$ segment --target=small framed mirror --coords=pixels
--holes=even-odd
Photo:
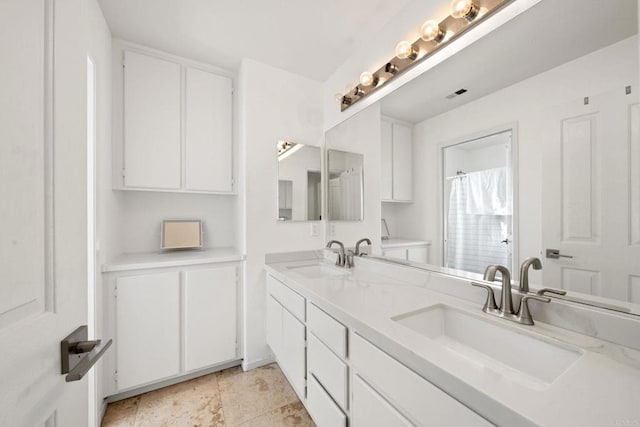
[[[334,150],[329,149],[328,152],[328,219],[331,221],[362,221],[363,219],[364,194],[363,155],[349,152]]]
[[[322,219],[322,185],[321,162],[322,156],[320,147],[312,146],[289,141],[278,141],[277,145],[278,183],[277,217],[279,221],[318,221]]]

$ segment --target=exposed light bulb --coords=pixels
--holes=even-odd
[[[365,71],[360,76],[360,84],[365,87],[372,86],[376,86],[379,80],[377,76],[373,75],[371,72]]]
[[[439,23],[433,20],[425,21],[420,28],[420,33],[422,40],[429,42],[430,41],[434,41],[438,43],[442,41],[445,37],[445,33],[441,27],[440,27]]]
[[[403,59],[410,58],[408,59],[415,60],[417,57],[417,51],[412,45],[412,44],[406,41],[402,41],[397,44],[395,49],[395,53],[398,58]]]
[[[463,18],[470,22],[473,21],[478,14],[479,10],[478,6],[471,0],[454,0],[451,4],[451,16],[458,19]]]

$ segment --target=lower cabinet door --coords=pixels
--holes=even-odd
[[[405,248],[389,248],[383,250],[383,255],[386,257],[392,258],[396,259],[407,260],[407,249]]]
[[[331,398],[317,381],[311,374],[307,381],[308,392],[307,395],[307,406],[310,415],[315,423],[319,427],[345,427],[347,422],[346,416],[334,402]]]
[[[277,362],[281,363],[282,349],[282,336],[283,308],[271,295],[267,295],[267,329],[266,334],[267,338],[267,342],[276,358]]]
[[[414,262],[424,263],[428,263],[428,246],[417,246],[413,247],[407,249],[408,260]]]
[[[237,305],[236,266],[227,266],[208,269],[187,271],[184,274],[184,339],[185,371],[192,371],[236,358],[237,326],[237,316],[236,309]]]
[[[118,378],[117,383],[118,390],[122,390],[167,378],[180,373],[180,272],[175,272],[121,277],[117,279],[116,316],[116,353]]]
[[[286,309],[282,309],[282,350],[280,359],[280,366],[282,367],[296,392],[304,399],[305,395],[306,357],[305,344],[305,326],[290,313]]]
[[[358,374],[353,376],[352,389],[352,400],[350,426],[353,427],[410,427],[413,425],[405,418],[382,397],[363,380]]]

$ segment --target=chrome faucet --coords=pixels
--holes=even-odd
[[[529,257],[523,261],[520,270],[520,274],[519,291],[525,293],[529,292],[529,282],[528,275],[529,267],[533,267],[533,269],[538,270],[542,270],[542,264],[539,258],[533,257]]]
[[[338,245],[339,247],[338,256],[336,261],[336,265],[341,267],[345,267],[346,263],[346,256],[344,246],[342,242],[336,240],[332,240],[327,243],[326,247],[331,248],[334,243]]]
[[[528,301],[533,300],[546,303],[550,302],[550,298],[543,297],[538,295],[524,295],[521,300],[519,309],[515,313],[513,309],[510,274],[507,267],[499,265],[490,265],[485,269],[484,280],[490,282],[494,282],[496,273],[500,272],[502,276],[502,286],[500,307],[496,303],[492,285],[487,284],[472,282],[473,286],[481,287],[487,290],[487,298],[483,308],[483,312],[522,324],[529,325],[533,325],[534,323],[528,307]]]
[[[362,256],[367,254],[360,252],[360,246],[362,243],[366,243],[370,246],[372,245],[371,240],[368,238],[363,238],[359,240],[358,240],[355,247],[355,256]]]

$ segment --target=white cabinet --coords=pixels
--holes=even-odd
[[[364,381],[360,376],[356,374],[352,378],[352,400],[350,424],[353,427],[410,427],[413,425],[404,417],[388,402]]]
[[[180,279],[179,272],[122,277],[117,279],[116,328],[116,341],[118,384],[118,390],[127,389],[134,386],[141,385],[176,375],[180,372]]]
[[[412,201],[413,186],[412,147],[412,130],[410,126],[383,119],[381,122],[381,200],[386,201],[408,202]]]
[[[130,51],[125,51],[124,86],[124,183],[126,187],[163,189],[179,189],[181,184],[181,170],[180,166],[181,148],[180,138],[181,126],[181,68],[179,64]]]
[[[129,189],[162,191],[228,193],[233,192],[232,125],[232,82],[230,78],[207,71],[207,66],[195,66],[192,62],[167,55],[149,54],[125,48],[123,52],[123,70],[121,79],[116,78],[115,90],[114,99],[117,104],[122,100],[122,116],[115,119],[114,184],[116,189]]]
[[[310,376],[308,382],[308,388],[307,409],[315,424],[319,427],[346,427],[347,423],[347,417],[340,409],[313,376]]]
[[[305,396],[306,361],[305,342],[305,326],[290,313],[285,309],[283,309],[282,324],[282,352],[279,359],[282,369],[287,375],[293,387],[297,392],[299,396]]]
[[[232,192],[232,139],[231,128],[232,124],[231,109],[232,102],[231,98],[232,90],[230,79],[197,69],[186,67],[185,96],[185,190],[220,192]]]
[[[270,275],[267,278],[267,341],[280,367],[299,396],[304,400],[305,396],[306,364],[306,330],[304,322],[305,316],[305,299]]]
[[[237,359],[237,268],[234,264],[213,267],[184,269],[180,271],[158,272],[135,275],[123,275],[115,278],[115,335],[117,384],[116,390],[121,391],[147,385]]]
[[[222,361],[233,360],[236,356],[236,333],[237,329],[236,308],[237,304],[236,275],[236,268],[232,266],[189,271],[184,271],[184,370],[188,372],[200,369]]]
[[[382,246],[382,256],[393,258],[419,263],[428,263],[429,259],[429,247],[431,243],[428,241],[421,241],[406,239],[398,239],[400,238],[383,241]]]

